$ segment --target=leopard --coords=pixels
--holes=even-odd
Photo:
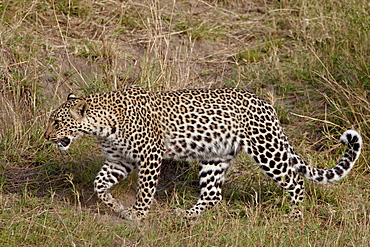
[[[247,153],[269,178],[285,191],[290,200],[292,218],[302,217],[302,211],[299,206],[304,198],[304,179],[323,184],[335,182],[346,176],[359,158],[363,144],[361,135],[354,129],[346,130],[339,139],[346,147],[343,155],[334,167],[326,169],[312,167],[298,155],[290,144],[280,122],[276,111],[270,102],[262,97],[242,88],[188,89],[154,92],[138,87],[128,87],[121,90],[90,94],[79,98],[73,93],[67,96],[67,100],[52,112],[49,118],[44,136],[46,140],[56,145],[60,150],[65,151],[75,139],[84,135],[96,136],[105,160],[94,181],[94,190],[98,198],[121,218],[135,221],[143,219],[148,215],[156,190],[163,160],[168,159],[199,162],[199,181],[200,193],[196,203],[190,209],[176,209],[175,214],[188,218],[197,217],[220,203],[222,199],[222,187],[231,164],[239,152]],[[119,199],[114,198],[111,193],[112,186],[127,178],[134,170],[137,171],[136,201],[129,207],[124,207]]]

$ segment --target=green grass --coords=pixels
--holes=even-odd
[[[369,246],[370,230],[369,128],[370,50],[370,5],[366,0],[292,1],[150,1],[106,2],[72,1],[42,1],[15,0],[2,2],[0,11],[0,246],[277,246]],[[137,224],[120,219],[98,201],[93,192],[93,180],[103,161],[94,138],[84,138],[75,143],[67,153],[62,153],[44,141],[43,134],[48,114],[72,92],[80,95],[118,89],[132,85],[138,85],[153,91],[189,88],[234,86],[247,88],[273,101],[279,113],[279,117],[295,149],[311,164],[324,168],[333,166],[344,150],[336,141],[345,129],[354,128],[361,132],[364,139],[364,152],[352,172],[339,183],[323,186],[307,183],[303,221],[286,223],[287,196],[261,173],[246,156],[241,155],[230,172],[223,191],[224,199],[221,205],[194,221],[173,216],[172,212],[176,207],[186,208],[195,203],[198,193],[196,163],[169,162],[165,165],[155,202],[148,218]],[[113,193],[128,207],[135,199],[136,177],[133,176],[114,188]]]

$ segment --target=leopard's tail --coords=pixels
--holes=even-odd
[[[298,155],[294,154],[291,156],[291,160],[295,167],[297,172],[309,180],[313,181],[317,183],[324,184],[337,181],[341,179],[346,176],[353,167],[360,155],[363,143],[360,135],[357,131],[353,130],[346,130],[340,138],[340,142],[348,146],[347,147],[343,156],[337,164],[337,165],[330,169],[311,168],[307,163],[300,159]]]

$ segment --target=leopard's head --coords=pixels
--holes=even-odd
[[[66,102],[65,102],[54,111],[51,115],[48,121],[46,131],[44,135],[45,139],[57,145],[59,149],[64,151],[68,149],[72,141],[82,135],[83,135],[82,124],[86,117],[86,113],[88,109],[88,105],[86,101],[82,99],[77,98],[74,94],[69,94]]]

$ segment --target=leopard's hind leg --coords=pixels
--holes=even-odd
[[[199,198],[197,202],[194,206],[187,210],[177,209],[175,213],[189,218],[194,217],[200,216],[202,212],[212,208],[219,203],[222,199],[221,188],[225,180],[225,175],[229,165],[228,161],[220,160],[211,160],[207,161],[202,161],[199,166],[199,182],[201,190]]]
[[[297,172],[291,161],[291,154],[293,150],[288,143],[285,135],[282,133],[279,135],[268,134],[263,138],[256,138],[252,141],[255,143],[253,146],[244,148],[251,155],[256,162],[269,177],[274,181],[285,191],[289,193],[291,205],[291,212],[288,214],[295,220],[303,215],[297,206],[304,200],[304,180]],[[265,141],[269,139],[269,143]]]

